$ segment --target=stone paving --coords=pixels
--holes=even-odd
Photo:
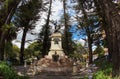
[[[91,79],[92,75],[92,74],[96,72],[98,68],[94,66],[90,65],[92,66],[90,66],[87,68],[82,68],[76,73],[69,73],[71,74],[66,73],[62,74],[52,73],[42,73],[35,75],[31,75],[33,74],[29,75],[30,79],[77,79],[84,78],[86,76],[90,77],[90,79]],[[16,66],[15,68],[18,73],[18,74],[22,76],[28,74],[26,72],[29,67],[28,65],[26,68],[23,66]]]

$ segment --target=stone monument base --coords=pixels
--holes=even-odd
[[[62,47],[62,35],[63,34],[59,33],[56,32],[52,34],[51,37],[51,45],[50,50],[46,56],[35,63],[34,62],[32,66],[31,64],[30,72],[31,70],[34,71],[36,73],[45,72],[49,73],[50,72],[61,73],[66,72],[64,73],[71,72],[72,72],[73,64],[73,62],[69,60],[69,58],[65,55],[63,50]]]
[[[54,73],[58,73],[63,74],[72,72],[73,66],[73,62],[69,60],[65,55],[64,57],[63,57],[57,61],[53,61],[53,59],[47,58],[46,57],[41,59],[35,63],[34,62],[34,67],[32,64],[30,69],[34,69],[31,71],[35,71],[35,74],[38,74],[42,72],[51,73],[51,72]]]

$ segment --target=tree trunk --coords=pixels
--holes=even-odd
[[[2,39],[0,41],[0,60],[4,60],[4,53],[5,41],[5,37],[4,36],[6,35],[3,34],[1,35]]]
[[[45,26],[44,36],[43,43],[42,56],[43,57],[46,55],[49,49],[49,24],[51,12],[52,2],[52,0],[50,0],[50,4],[47,18]]]
[[[92,58],[93,60],[92,49],[92,39],[90,34],[91,34],[89,30],[89,28],[87,28],[87,32],[88,40],[88,46],[89,50],[88,48],[89,52],[89,64],[92,64],[93,62]]]
[[[112,61],[112,57],[113,47],[113,42],[111,41],[110,43],[109,40],[113,39],[111,38],[112,36],[111,37],[112,30],[111,32],[109,28],[103,28],[107,31],[104,32],[106,32],[106,36],[108,45],[107,44],[108,50],[108,61],[111,62]]]
[[[112,56],[113,70],[113,76],[120,76],[120,61],[119,63],[120,57],[120,17],[119,13],[120,11],[116,6],[111,0],[106,0],[100,1],[102,0],[96,0],[97,3],[100,3],[101,9],[103,12],[105,17],[103,18],[105,18],[105,22],[107,22],[107,25],[110,27],[105,27],[106,34],[108,39],[109,45],[108,43],[109,47],[109,50],[113,51],[111,52]]]
[[[70,51],[68,50],[70,50],[69,47],[69,43],[68,39],[69,41],[68,37],[69,39],[68,34],[68,28],[67,19],[66,6],[66,0],[63,0],[63,4],[64,14],[64,24],[65,28],[64,32],[65,38],[64,37],[65,43],[65,48],[66,52],[65,50],[66,55],[68,55]]]
[[[113,46],[112,42],[109,42],[109,40],[111,40],[112,35],[111,37],[112,34],[112,30],[110,29],[111,25],[112,24],[108,24],[106,19],[104,6],[100,4],[104,4],[102,2],[98,0],[94,0],[96,8],[97,8],[97,12],[100,17],[101,19],[102,17],[102,27],[103,27],[105,31],[107,44],[108,50],[108,60],[111,61],[112,59],[112,54],[113,50],[112,47],[113,49],[112,45]]]
[[[117,14],[113,15],[112,16],[112,25],[113,23],[112,28],[112,34],[113,32],[112,37],[113,41],[112,39],[113,47],[112,59],[113,65],[113,76],[120,76],[120,60],[119,62],[120,58],[120,15],[115,15]]]
[[[23,64],[24,62],[24,49],[26,36],[28,30],[29,29],[25,28],[24,27],[23,34],[21,42],[20,55],[20,64]]]

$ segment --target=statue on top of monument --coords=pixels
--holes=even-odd
[[[60,24],[59,26],[56,20],[54,24],[55,28],[54,33],[59,32],[61,31],[59,31],[60,29]]]

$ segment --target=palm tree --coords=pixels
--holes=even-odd
[[[6,30],[5,32],[3,28],[5,28],[5,26],[10,24],[12,17],[17,7],[21,0],[3,0],[5,1],[0,1],[2,2],[0,8],[0,19],[1,17],[0,22],[0,37],[1,35],[0,40],[0,60],[3,60],[4,58],[4,50],[5,42]]]
[[[4,50],[4,59],[5,61],[7,57],[6,56],[7,52],[5,51],[9,51],[9,48],[11,51],[12,40],[16,38],[17,36],[17,28],[12,24],[11,24],[9,29],[8,30],[8,31],[5,37],[5,47],[11,46],[10,47]],[[12,54],[12,50],[10,53]]]
[[[28,1],[24,2],[26,3],[23,2],[22,4],[17,10],[15,14],[13,23],[17,26],[21,28],[23,28],[23,33],[21,41],[20,56],[20,63],[23,64],[24,62],[24,49],[26,36],[27,32],[35,27],[35,24],[36,22],[39,18],[38,13],[39,13],[42,6],[42,0],[32,0]]]

